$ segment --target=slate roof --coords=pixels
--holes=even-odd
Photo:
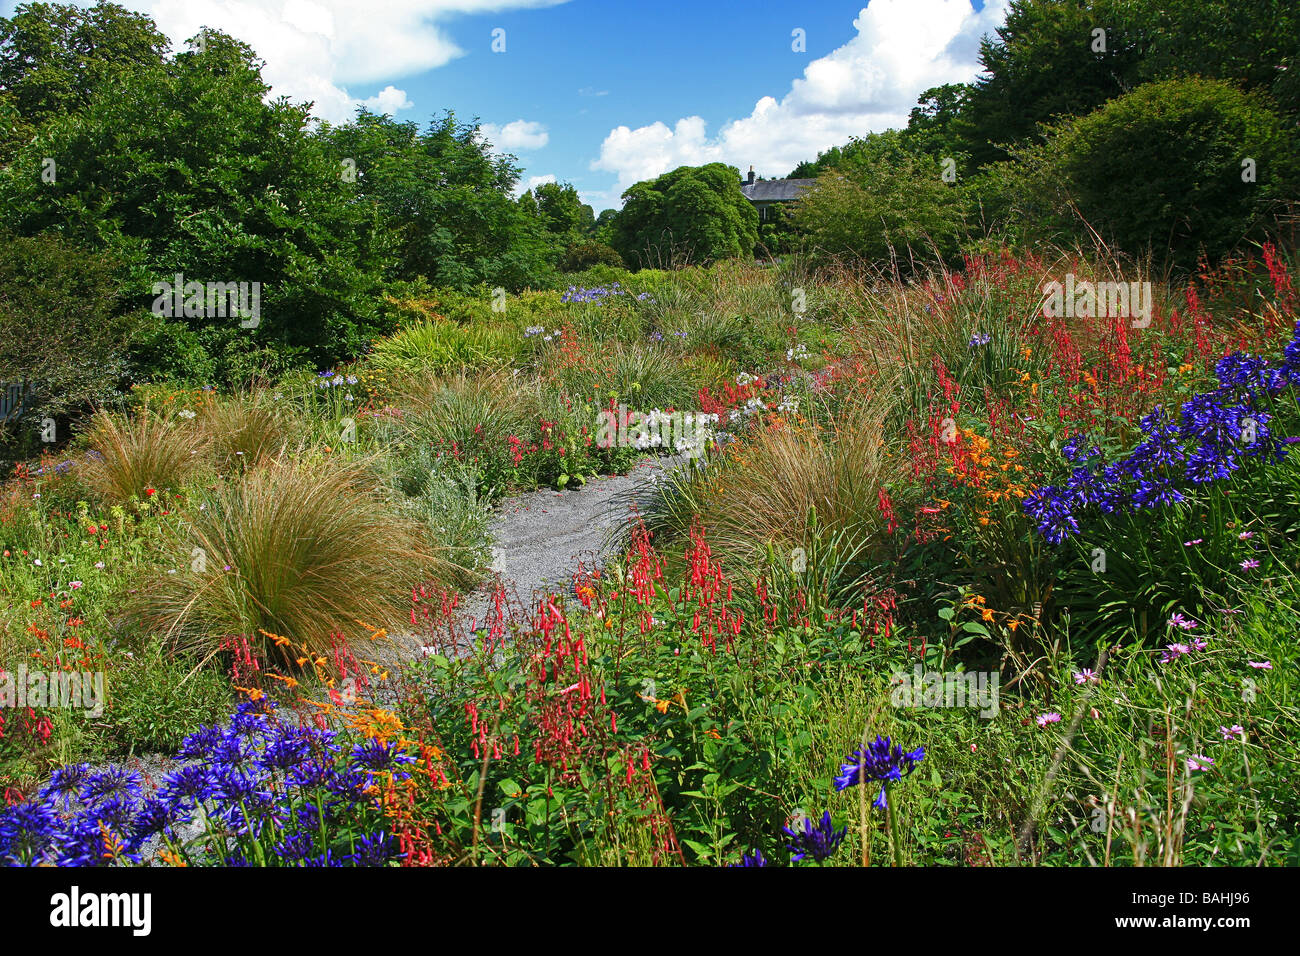
[[[815,184],[816,179],[780,179],[778,180],[757,180],[752,183],[742,182],[741,187],[743,195],[752,202],[765,202],[792,201],[798,199],[801,193]]]

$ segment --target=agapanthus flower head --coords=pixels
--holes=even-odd
[[[760,849],[756,849],[752,852],[747,852],[743,854],[740,862],[729,864],[729,867],[767,867],[769,864]]]
[[[826,810],[816,825],[806,817],[802,820],[802,826],[796,828],[784,827],[783,831],[789,838],[788,848],[795,855],[791,858],[796,862],[810,856],[819,863],[833,855],[847,834],[847,826],[835,830],[829,810]]]
[[[140,794],[141,782],[141,774],[116,766],[111,766],[103,770],[91,773],[86,776],[81,789],[82,796],[87,802],[96,803],[113,797],[138,798]]]
[[[836,791],[842,791],[854,785],[878,782],[881,786],[873,804],[879,808],[886,808],[886,786],[888,782],[897,781],[910,774],[925,757],[924,746],[907,753],[889,737],[878,736],[876,740],[848,755],[841,767],[841,772],[834,782]]]

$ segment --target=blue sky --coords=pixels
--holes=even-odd
[[[317,114],[334,122],[349,118],[358,103],[422,124],[445,109],[484,122],[486,137],[499,149],[516,155],[524,169],[523,184],[551,179],[573,183],[596,210],[617,206],[626,186],[684,164],[721,161],[768,176],[785,176],[797,162],[859,134],[902,124],[921,89],[976,76],[978,40],[1003,22],[1007,0],[882,0],[808,3],[786,0],[367,0],[118,0],[152,16],[176,46],[207,24],[248,41],[266,62],[264,74],[277,93],[315,102]],[[494,30],[504,30],[504,52],[493,52]]]

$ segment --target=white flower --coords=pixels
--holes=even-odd
[[[39,567],[43,566],[42,561],[39,559],[35,559],[33,563],[35,566]]]
[[[192,419],[196,417],[196,413],[192,410],[186,409],[178,412],[178,416],[187,419]]]
[[[736,376],[736,384],[743,387],[756,381],[756,376],[743,372],[742,372]]]
[[[83,581],[77,580],[70,582],[70,586],[72,590],[80,589],[83,585]]]
[[[98,569],[102,569],[105,567],[105,563],[103,561],[99,561],[93,566]]]
[[[336,375],[332,380],[331,384],[335,386],[342,386],[345,382],[344,378],[340,375]]]

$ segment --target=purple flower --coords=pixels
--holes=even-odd
[[[838,830],[834,828],[829,810],[823,812],[821,819],[815,827],[811,820],[804,818],[801,829],[783,828],[783,832],[790,838],[787,848],[794,854],[793,861],[799,861],[809,856],[819,863],[833,855],[847,834],[847,825]]]
[[[878,735],[875,741],[847,756],[834,783],[836,791],[842,791],[852,786],[869,782],[877,782],[881,784],[879,792],[872,804],[878,808],[886,808],[886,785],[893,781],[899,781],[912,772],[925,756],[924,746],[905,753],[901,746],[893,743],[890,737],[882,737]]]

